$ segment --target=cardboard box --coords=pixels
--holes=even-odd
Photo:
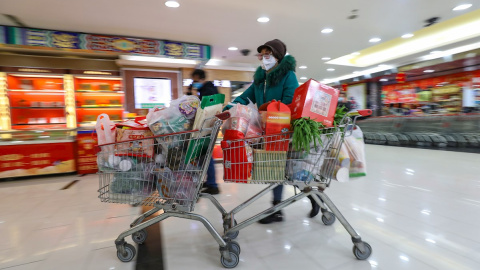
[[[292,119],[297,119],[303,117],[309,117],[318,122],[322,122],[325,126],[329,127],[333,126],[333,122],[338,101],[339,94],[339,90],[333,88],[322,84],[317,81],[311,79],[296,89],[294,95],[292,103],[290,107],[292,111]]]
[[[287,151],[270,151],[260,150],[254,149],[254,157],[253,176],[252,181],[256,180],[260,182],[264,181],[281,180],[285,180],[285,174],[287,155]]]

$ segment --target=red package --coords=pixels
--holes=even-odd
[[[221,142],[221,146],[223,150],[224,178],[225,183],[226,182],[247,183],[249,179],[251,179],[252,174],[253,162],[253,152],[251,148],[246,141],[241,140],[233,141],[229,141],[225,140]]]
[[[263,120],[265,124],[265,132],[266,136],[265,138],[266,146],[265,150],[270,151],[288,151],[288,140],[284,140],[289,135],[272,136],[268,136],[268,135],[284,133],[290,131],[291,113],[290,108],[286,105],[279,101],[271,101],[266,107],[266,111],[261,112]],[[260,108],[265,110],[265,105]]]
[[[333,126],[333,122],[338,101],[339,91],[331,87],[322,84],[317,81],[311,79],[296,89],[294,95],[292,103],[290,107],[292,110],[292,119],[297,119],[303,117],[309,117],[318,122],[322,122],[325,126],[329,127]]]

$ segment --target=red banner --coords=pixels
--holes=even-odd
[[[0,163],[0,178],[5,178],[37,175],[75,172],[75,165],[73,147],[73,142],[71,143],[58,143],[11,145],[5,145],[1,146]]]
[[[80,133],[80,131],[77,135],[77,172],[80,174],[92,174],[97,172],[98,170],[96,155],[95,151],[95,147],[98,143],[96,134],[92,134],[91,132],[87,133]]]

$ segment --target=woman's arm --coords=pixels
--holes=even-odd
[[[243,105],[247,105],[249,102],[249,100],[253,102],[253,103],[257,103],[256,102],[254,91],[254,84],[252,83],[243,93],[232,101],[232,103],[239,103]],[[229,109],[233,106],[229,105],[228,105],[222,110],[224,111]]]

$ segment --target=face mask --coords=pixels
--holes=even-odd
[[[341,96],[338,100],[339,102],[343,102],[344,100],[343,96],[342,98]]]
[[[262,62],[263,62],[263,66],[265,69],[267,71],[274,67],[277,62],[277,60],[272,56],[267,59],[264,56]]]
[[[194,82],[192,85],[192,87],[196,89],[200,89],[201,88],[203,84],[199,82]]]

